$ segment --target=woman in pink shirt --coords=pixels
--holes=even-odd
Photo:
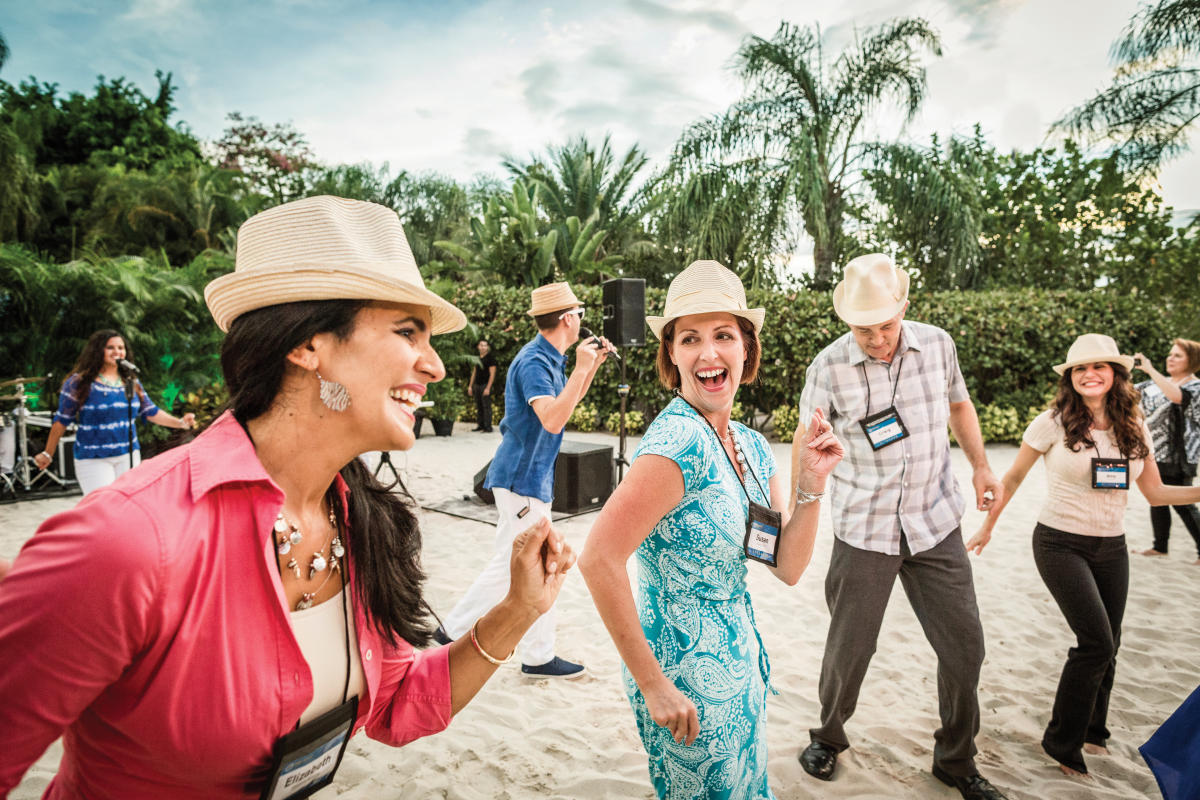
[[[378,205],[316,196],[271,209],[248,220],[239,231],[236,270],[211,283],[204,294],[218,326],[228,331],[220,356],[231,408],[190,444],[150,460],[46,522],[27,543],[0,585],[0,795],[6,795],[49,744],[62,735],[65,752],[47,798],[299,798],[330,782],[350,732],[365,728],[370,737],[396,745],[442,730],[513,650],[526,629],[553,602],[575,554],[544,520],[529,529],[514,544],[510,593],[464,637],[448,646],[425,650],[434,627],[422,594],[421,544],[415,516],[403,497],[376,483],[357,457],[363,452],[412,448],[414,412],[427,386],[446,374],[430,337],[465,325],[461,311],[425,288],[395,212]]]
[[[979,554],[988,543],[996,521],[1035,462],[1044,458],[1048,484],[1047,498],[1033,532],[1033,554],[1038,571],[1077,639],[1063,668],[1042,747],[1069,776],[1088,773],[1083,754],[1107,755],[1107,715],[1128,588],[1129,568],[1122,516],[1134,481],[1152,506],[1200,502],[1200,488],[1164,486],[1154,461],[1150,438],[1130,376],[1133,358],[1120,353],[1113,338],[1100,334],[1083,334],[1071,345],[1065,362],[1053,368],[1061,377],[1052,406],[1029,424],[1017,457],[1003,479],[1005,491],[967,547]]]

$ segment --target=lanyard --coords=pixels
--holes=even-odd
[[[901,356],[897,364],[897,373],[894,384],[890,372],[890,365],[889,363],[887,369],[889,384],[891,391],[890,407],[894,407],[894,401],[898,389],[899,381],[903,363],[903,356]],[[860,363],[864,384],[865,382],[867,393],[867,416],[870,416],[871,402],[871,389],[869,380],[865,369],[866,361]]]
[[[697,409],[676,389],[673,393],[686,404],[709,426],[718,442],[718,447],[725,455],[739,480],[739,484],[747,498],[748,503],[753,503],[746,490],[744,478],[739,475],[737,468],[721,441],[719,435],[710,421]],[[764,499],[768,497],[747,459],[745,465],[745,471],[751,475],[759,489],[761,495]]]

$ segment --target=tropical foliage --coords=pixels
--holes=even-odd
[[[1113,48],[1115,72],[1111,85],[1067,115],[1057,125],[1070,132],[1113,141],[1126,164],[1138,172],[1148,172],[1187,149],[1187,136],[1200,115],[1200,0],[1160,0],[1136,14]]]

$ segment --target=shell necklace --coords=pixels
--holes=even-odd
[[[335,571],[340,571],[345,551],[338,533],[334,508],[331,501],[328,514],[330,531],[321,547],[314,553],[309,563],[307,579],[302,577],[301,568],[294,555],[287,561],[286,567],[297,580],[313,580],[317,573],[326,572],[324,579],[315,589],[303,593],[294,610],[302,610],[312,607],[315,597],[326,585]],[[276,535],[276,551],[282,557],[290,552],[293,545],[298,545],[304,540],[304,534],[296,524],[287,519],[281,508],[274,524],[274,531]],[[325,552],[326,548],[330,548],[330,557],[326,559]]]

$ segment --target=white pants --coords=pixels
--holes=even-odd
[[[130,459],[128,453],[117,456],[98,458],[74,459],[75,472],[76,478],[84,495],[113,483],[119,476],[130,469]],[[133,453],[133,465],[135,466],[141,462],[140,451],[136,450]]]
[[[551,518],[551,505],[538,499],[521,496],[506,489],[493,489],[499,517],[497,525],[492,558],[445,620],[442,627],[449,637],[456,639],[466,636],[477,620],[501,601],[507,593],[510,585],[510,565],[513,543],[517,535],[527,529],[542,517]],[[553,605],[547,612],[537,619],[518,644],[517,653],[523,665],[538,666],[551,661],[555,655],[556,612]],[[527,504],[531,511],[520,518],[516,516]],[[506,654],[493,654],[501,657]]]

